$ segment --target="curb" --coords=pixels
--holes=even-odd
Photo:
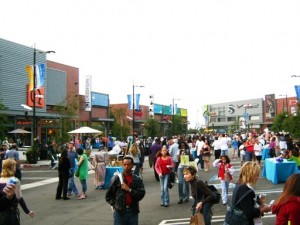
[[[38,161],[37,164],[29,164],[25,162],[23,163],[21,163],[20,167],[23,168],[32,168],[45,167],[49,167],[50,165],[50,159],[49,161],[45,161],[41,160],[43,161]]]

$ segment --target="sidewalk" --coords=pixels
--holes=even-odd
[[[49,168],[51,161],[49,160],[38,160],[37,164],[30,164],[25,161],[21,161],[21,168],[25,168],[36,167],[41,167],[48,166]]]
[[[21,160],[21,168],[25,168],[38,167],[48,166],[49,167],[51,163],[51,160],[38,160],[37,164],[30,164],[26,162],[26,158],[24,156]],[[92,158],[93,156],[97,151],[98,153],[98,149],[92,149],[90,155]]]

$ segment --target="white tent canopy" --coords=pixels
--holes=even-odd
[[[68,132],[70,134],[76,134],[91,133],[97,133],[102,134],[102,131],[98,130],[85,126],[81,127],[75,130]]]
[[[26,130],[20,129],[17,129],[13,130],[7,133],[21,134],[31,133],[31,132]]]

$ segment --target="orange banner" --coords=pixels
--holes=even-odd
[[[33,107],[34,105],[34,95],[35,93],[35,107],[39,108],[43,108],[44,106],[44,102],[45,102],[44,98],[45,94],[45,88],[43,87],[34,91],[32,90],[30,90],[30,86],[28,84],[27,86],[27,105],[31,107]]]

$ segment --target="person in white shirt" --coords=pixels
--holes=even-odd
[[[214,152],[215,160],[220,158],[221,152],[221,144],[218,138],[218,136],[215,136],[214,138],[214,142],[212,144],[213,149],[214,147]]]
[[[179,150],[178,140],[175,137],[172,141],[172,143],[169,148],[169,152],[171,157],[174,164],[174,169],[175,173],[177,173],[178,165],[178,156],[177,154]]]
[[[199,160],[197,163],[197,167],[200,163],[200,170],[203,170],[204,168],[204,162],[202,158],[201,151],[204,144],[204,140],[205,140],[204,136],[199,137],[197,136],[196,146],[197,156],[197,157]]]
[[[228,155],[228,138],[224,136],[226,135],[223,133],[221,138],[218,140],[220,140],[221,150],[221,156],[226,155]]]
[[[256,159],[258,161],[259,165],[261,165],[262,153],[262,146],[260,142],[260,138],[256,138],[254,148],[255,158],[252,159]]]

